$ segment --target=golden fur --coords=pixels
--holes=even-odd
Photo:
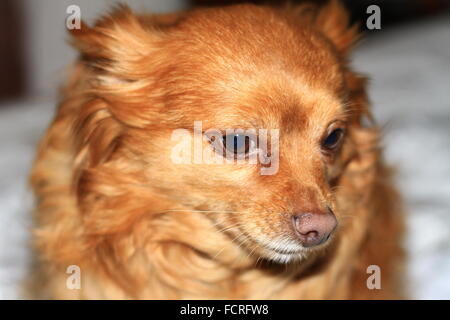
[[[134,298],[161,299],[197,298],[260,299],[306,299],[389,298],[400,297],[399,269],[402,252],[399,246],[402,229],[401,204],[381,158],[378,127],[363,125],[364,118],[371,120],[366,93],[366,79],[348,66],[348,55],[357,37],[356,27],[349,27],[347,13],[335,0],[320,8],[311,5],[277,8],[243,5],[211,9],[199,9],[170,15],[137,15],[121,6],[91,27],[84,25],[72,33],[73,42],[80,54],[65,88],[56,116],[41,143],[32,173],[32,183],[37,199],[34,235],[36,254],[32,294],[41,298],[111,299]],[[261,176],[253,166],[224,165],[176,164],[170,161],[171,133],[178,128],[192,129],[194,121],[201,120],[207,128],[246,128],[254,126],[250,119],[262,128],[280,128],[280,165],[276,175]],[[296,210],[306,210],[324,203],[332,207],[339,222],[338,229],[326,244],[303,251],[295,257],[281,255],[271,250],[280,238],[290,236],[289,216]],[[346,135],[341,149],[332,157],[323,157],[317,144],[328,124],[334,118],[346,123]],[[80,265],[82,284],[80,291],[66,289],[66,270],[69,265]],[[367,290],[368,265],[381,266],[382,290]]]

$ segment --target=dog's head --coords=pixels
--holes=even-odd
[[[348,18],[343,8],[334,1],[320,9],[307,6],[279,9],[246,5],[214,9],[203,9],[177,15],[137,17],[123,7],[91,28],[85,26],[73,32],[76,46],[81,50],[82,81],[76,85],[84,94],[84,104],[75,123],[78,137],[77,180],[81,207],[103,222],[95,224],[100,230],[107,219],[115,220],[113,230],[118,230],[138,214],[164,210],[200,211],[214,221],[217,227],[244,248],[261,257],[283,262],[299,259],[325,247],[333,240],[340,216],[335,194],[343,173],[358,155],[357,137],[361,127],[361,117],[367,115],[364,79],[351,71],[347,64],[347,55],[356,38],[355,28],[348,28]],[[151,198],[155,195],[166,200],[164,208],[152,205]]]

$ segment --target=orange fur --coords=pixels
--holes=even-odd
[[[346,11],[334,0],[322,8],[307,5],[291,8],[273,8],[244,5],[213,9],[200,9],[169,15],[136,15],[125,7],[120,7],[91,28],[85,25],[73,32],[73,43],[81,51],[54,120],[41,143],[32,174],[32,183],[37,199],[35,236],[36,258],[34,295],[46,298],[139,298],[162,299],[194,298],[289,299],[391,298],[401,296],[399,269],[402,252],[398,244],[402,233],[402,218],[399,197],[390,182],[389,171],[382,163],[378,128],[362,126],[362,117],[369,117],[365,78],[351,70],[347,62],[348,54],[357,37],[356,28],[349,28]],[[262,176],[250,165],[225,165],[175,164],[170,160],[171,134],[177,128],[192,129],[194,121],[203,121],[205,128],[247,128],[256,126],[280,129],[280,164],[278,174]],[[289,219],[296,209],[306,210],[325,203],[332,207],[339,221],[339,228],[326,244],[306,250],[283,265],[269,247],[281,238],[293,237]],[[333,118],[346,123],[346,137],[340,150],[331,158],[320,153],[319,141]],[[82,290],[66,289],[66,267],[74,264],[81,267]],[[368,290],[366,267],[374,264],[380,266],[382,273],[382,290]]]

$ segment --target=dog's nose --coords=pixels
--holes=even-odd
[[[316,246],[323,243],[327,241],[331,234],[337,226],[337,220],[335,216],[330,209],[325,212],[315,213],[303,213],[295,215],[293,219],[294,228],[299,237],[301,242],[304,247],[311,247]]]

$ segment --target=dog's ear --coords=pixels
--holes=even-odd
[[[156,121],[159,110],[154,96],[162,95],[155,91],[155,62],[156,42],[160,40],[161,31],[153,25],[151,21],[135,15],[126,7],[121,6],[91,27],[81,23],[81,29],[71,31],[73,45],[79,50],[80,54],[64,92],[65,98],[60,107],[60,113],[71,121],[74,152],[72,181],[73,189],[77,196],[78,204],[83,215],[84,227],[87,233],[98,234],[114,233],[127,228],[149,205],[150,197],[146,188],[141,187],[143,178],[134,161],[133,152],[126,148],[125,138],[131,130],[139,131]]]
[[[315,27],[328,39],[330,40],[343,60],[346,86],[348,93],[348,97],[351,117],[350,122],[356,127],[362,128],[366,125],[373,126],[374,124],[372,116],[369,109],[369,103],[366,90],[368,79],[364,76],[352,71],[346,62],[349,52],[355,45],[359,39],[358,26],[356,25],[351,26],[348,12],[338,0],[331,0],[326,4],[319,8],[314,20]]]
[[[139,78],[135,71],[141,71],[143,68],[132,65],[143,61],[148,52],[144,52],[144,44],[150,43],[153,34],[145,31],[128,7],[118,6],[111,13],[97,21],[92,28],[81,22],[81,28],[70,30],[72,44],[79,50],[80,56],[65,90],[66,100],[65,104],[78,104],[76,117],[73,128],[77,148],[76,167],[83,168],[94,167],[107,160],[112,153],[120,138],[124,123],[132,123],[130,117],[122,116],[133,111],[129,104],[118,103],[117,99],[124,92],[129,92],[128,97],[137,92],[130,87],[139,83]]]
[[[320,8],[315,20],[315,25],[334,45],[339,52],[344,56],[349,52],[358,40],[358,26],[356,25],[350,26],[349,14],[343,6],[338,0],[331,0],[326,4]]]
[[[367,88],[368,78],[351,70],[347,69],[345,72],[345,80],[348,93],[349,108],[351,109],[350,116],[351,114],[350,120],[351,124],[352,124],[359,128],[375,126],[375,122],[373,117],[369,108],[369,101],[367,93]]]
[[[152,52],[155,47],[153,44],[159,39],[161,33],[147,25],[143,25],[142,21],[125,5],[119,5],[111,12],[97,21],[93,27],[90,27],[82,21],[80,28],[70,30],[72,45],[79,50],[82,60],[108,75],[117,77],[118,79],[131,81],[140,77],[147,57],[152,55]]]
[[[78,49],[80,56],[77,63],[82,69],[85,90],[90,96],[98,98],[107,104],[108,110],[118,121],[133,127],[143,127],[152,122],[157,112],[153,106],[146,102],[151,101],[149,95],[154,94],[154,78],[155,66],[158,62],[157,43],[163,36],[163,32],[149,21],[137,16],[127,6],[119,6],[109,14],[97,21],[93,27],[89,27],[85,23],[81,23],[81,28],[71,30],[71,41],[74,47]]]

